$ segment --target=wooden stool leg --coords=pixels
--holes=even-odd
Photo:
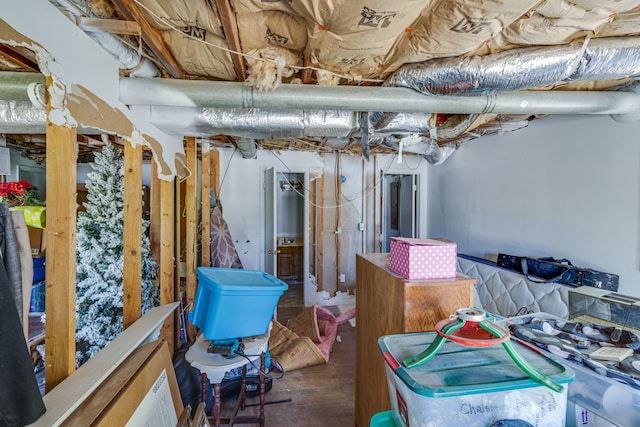
[[[260,413],[259,417],[260,421],[260,426],[263,427],[265,422],[265,415],[264,411],[265,401],[265,374],[264,376],[265,368],[265,355],[266,354],[262,353],[260,359],[260,368],[259,372],[260,384]]]
[[[214,420],[214,427],[220,427],[221,407],[221,387],[220,383],[213,384],[214,394],[214,399],[212,413]]]
[[[207,375],[205,373],[201,373],[201,402],[204,402],[206,405],[206,385],[208,381]]]

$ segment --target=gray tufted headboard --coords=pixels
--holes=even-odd
[[[568,293],[569,287],[558,283],[539,283],[530,280],[524,275],[498,267],[490,261],[465,255],[459,253],[457,261],[457,268],[458,272],[477,279],[476,289],[478,297],[483,308],[488,312],[502,316],[507,317],[523,314],[520,310],[525,310],[535,312],[545,312],[563,318],[568,318]]]

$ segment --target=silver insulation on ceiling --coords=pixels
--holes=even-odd
[[[451,95],[470,96],[491,93],[516,91],[534,87],[548,86],[569,78],[579,64],[581,45],[565,45],[543,48],[537,47],[511,50],[490,55],[456,58],[441,58],[403,66],[389,77],[383,85],[388,86],[408,87],[423,93],[437,95]],[[527,74],[521,71],[528,70]]]
[[[34,125],[37,126],[39,133],[45,133],[46,129],[46,110],[34,107],[32,103],[27,101],[14,101],[0,100],[0,131],[3,133],[34,133]]]
[[[636,77],[640,76],[640,38],[604,38],[602,39],[592,39],[589,43],[580,59],[578,67],[575,71],[567,80],[574,81],[613,80],[628,77]]]
[[[349,137],[355,129],[358,129],[357,113],[349,111],[274,110],[251,109],[235,108],[230,109],[208,108],[196,108],[154,107],[151,111],[151,122],[161,129],[172,132],[183,133],[188,129],[190,135],[201,136],[210,136],[220,134],[258,139],[270,139],[316,137]]]
[[[511,50],[489,55],[457,58],[441,58],[419,63],[405,65],[395,72],[385,81],[384,86],[408,87],[426,94],[471,96],[502,92],[509,92],[552,85],[563,81],[582,80],[620,79],[640,75],[640,38],[605,38],[559,46],[524,48]]]
[[[408,87],[425,94],[438,95],[469,96],[508,92],[548,86],[561,82],[580,81],[609,80],[640,76],[640,38],[605,38],[559,46],[516,49],[489,55],[458,58],[443,58],[403,66],[385,81],[384,86]],[[477,118],[478,114],[471,114],[464,118],[435,127],[431,127],[429,133],[433,140],[448,141],[461,138]],[[393,127],[396,122],[405,122],[406,114],[383,112],[368,113],[367,128],[371,139]],[[434,150],[436,157],[440,155],[439,150]]]
[[[479,98],[471,95],[484,95],[482,112],[492,112],[501,95],[497,92],[508,92],[550,85],[563,81],[608,80],[640,75],[640,38],[606,38],[568,45],[539,48],[514,49],[496,54],[477,57],[437,59],[418,64],[406,65],[394,73],[385,83],[387,87],[404,86],[429,95],[436,99],[430,106],[435,107],[453,98],[461,113],[470,102]],[[416,136],[425,138],[424,147],[411,147],[426,153],[430,146],[434,162],[441,158],[440,150],[433,150],[433,144],[456,140],[459,144],[478,135],[466,137],[479,114],[456,114],[456,119],[435,127],[435,112],[361,113],[349,108],[343,110],[319,110],[263,108],[219,108],[204,106],[151,105],[150,116],[152,124],[166,131],[184,135],[207,137],[222,134],[240,138],[248,157],[255,157],[255,139],[316,138],[327,138],[338,141],[360,138],[365,157],[369,146],[382,145],[400,148],[400,142],[409,138],[414,141]],[[30,104],[4,100],[0,120],[5,133],[31,133],[43,131],[45,120],[44,111],[35,109]],[[584,94],[581,100],[537,100],[542,105],[552,105],[552,111],[568,113],[558,107],[570,108],[572,112],[579,108],[587,112]],[[358,95],[346,91],[331,97],[341,106],[348,106]],[[185,88],[163,87],[152,90],[167,99],[169,89],[184,98],[189,98]],[[525,92],[509,114],[515,114],[525,97],[541,94],[536,91]],[[229,96],[228,103],[246,105],[245,95]],[[124,83],[140,83],[146,79],[125,79],[121,84],[121,97]],[[385,96],[377,94],[378,98],[369,98],[367,105],[377,105],[375,99],[382,101]],[[128,89],[139,98],[141,91]],[[266,94],[252,94],[261,99]],[[527,98],[526,104],[531,105],[533,100]],[[216,89],[216,99],[222,97]],[[569,98],[572,94],[568,92],[563,96]],[[159,79],[148,79],[156,83]],[[598,105],[596,100],[588,100]]]
[[[390,122],[383,127],[373,129],[373,123],[371,123],[371,114],[366,113],[366,118],[368,121],[369,134],[371,138],[382,137],[392,134],[423,133],[427,132],[433,119],[433,114],[429,113],[397,113]]]

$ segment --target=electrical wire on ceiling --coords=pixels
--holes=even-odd
[[[170,22],[156,14],[139,0],[134,0],[135,3],[142,8],[152,16],[166,25],[172,30],[178,32],[181,36],[231,54],[237,55],[257,61],[267,62],[277,66],[280,65],[276,60],[266,58],[241,52],[218,45],[196,37],[184,32],[182,29],[175,26]],[[384,82],[384,80],[378,79],[370,79],[337,73],[329,70],[311,66],[305,66],[287,65],[287,67],[298,71],[307,70],[312,70],[329,74],[336,77],[355,82],[380,83]]]
[[[388,154],[390,157],[389,164],[384,168],[380,178],[376,180],[376,181],[372,187],[368,189],[359,196],[352,199],[346,199],[350,202],[354,202],[362,199],[371,194],[382,182],[385,174],[389,171],[395,162],[398,154]],[[309,200],[310,205],[317,208],[328,209],[333,209],[346,206],[346,204],[337,204],[332,206],[318,205]],[[268,151],[279,161],[284,165],[288,172],[295,173],[291,169],[272,149]],[[306,196],[295,188],[292,190],[297,193],[301,198]],[[311,192],[308,188],[303,185],[303,191],[310,194]]]
[[[238,149],[239,148],[235,147],[227,162],[227,164],[221,180],[220,185],[217,192],[217,197],[219,199],[215,202],[219,202],[221,198],[221,193],[225,179],[231,163],[235,154],[238,150]]]

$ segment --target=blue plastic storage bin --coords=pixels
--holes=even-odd
[[[38,257],[33,259],[33,278],[32,283],[36,283],[45,280],[45,257]]]
[[[251,270],[209,267],[198,267],[196,271],[198,282],[198,288],[196,294],[194,308],[191,318],[192,323],[202,330],[205,338],[209,340],[218,340],[253,336],[265,334],[280,297],[289,288],[284,282],[264,272]]]

